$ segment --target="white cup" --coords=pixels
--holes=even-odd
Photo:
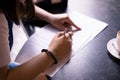
[[[120,51],[120,31],[118,31],[116,37],[116,48],[118,51],[119,53]]]

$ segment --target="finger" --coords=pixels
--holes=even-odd
[[[70,37],[70,39],[72,39],[73,33],[74,32],[70,31],[68,33]]]
[[[64,35],[64,32],[62,31],[60,32],[59,32],[54,36],[56,37],[60,37]]]
[[[64,30],[65,26],[60,24],[58,28],[60,30]]]
[[[69,24],[79,30],[81,30],[81,28],[79,27],[71,21],[71,20],[68,16],[68,20]]]
[[[73,32],[71,31],[69,31],[68,34],[72,36],[73,36]]]
[[[72,26],[76,28],[76,30],[80,30],[82,29],[77,26],[67,17],[68,18],[64,19],[63,24],[62,22],[63,27],[67,28],[70,32],[72,30]]]
[[[63,26],[68,27],[70,27],[72,25],[67,22],[65,22],[64,21]]]
[[[60,26],[61,30],[64,30],[66,27],[68,30],[72,30],[71,23],[70,25],[66,18],[62,19],[64,20],[61,20],[59,28]]]
[[[71,31],[72,29],[71,24],[67,23],[69,22],[64,22],[63,25],[66,29],[67,28],[68,31]]]
[[[70,40],[72,40],[73,31],[72,33],[71,31],[65,34],[66,39],[67,38]]]

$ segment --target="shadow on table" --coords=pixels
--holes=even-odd
[[[120,59],[118,59],[113,56],[108,52],[107,51],[108,55],[112,61],[119,65],[120,65]]]

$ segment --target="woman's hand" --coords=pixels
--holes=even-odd
[[[66,13],[60,14],[53,14],[48,12],[43,9],[38,7],[38,6],[35,5],[35,16],[40,19],[45,21],[51,24],[55,27],[61,30],[64,30],[66,27],[69,31],[70,29],[71,31],[72,27],[76,28],[76,30],[80,30],[81,29],[77,26],[71,21]]]
[[[62,59],[66,58],[69,59],[71,55],[72,43],[72,32],[69,32],[64,35],[64,32],[58,32],[52,40],[48,48],[49,51],[53,52],[54,55],[58,61],[58,62]]]
[[[76,30],[80,30],[80,28],[75,25],[69,18],[67,14],[54,14],[50,17],[49,22],[50,23],[55,27],[61,30],[64,30],[66,28],[69,30],[73,29],[72,28],[72,26],[76,28]]]

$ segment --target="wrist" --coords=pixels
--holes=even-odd
[[[41,52],[44,52],[53,59],[54,63],[52,64],[57,64],[58,62],[56,58],[52,52],[46,49],[42,49]]]
[[[53,22],[54,16],[52,13],[48,13],[48,14],[45,20],[49,23],[51,24]]]

